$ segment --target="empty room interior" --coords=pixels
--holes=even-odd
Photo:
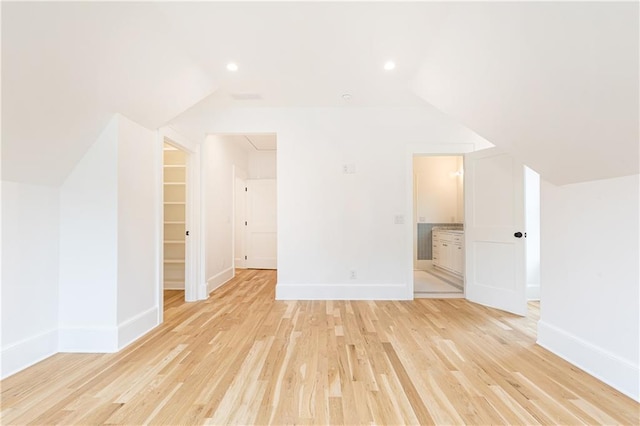
[[[640,218],[639,3],[629,2],[1,2],[2,74],[0,421],[4,424],[447,424],[637,424],[640,410]]]

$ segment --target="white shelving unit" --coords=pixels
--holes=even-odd
[[[164,214],[164,259],[163,263],[164,271],[164,289],[178,289],[183,290],[185,286],[185,270],[186,192],[186,156],[184,152],[170,145],[165,143],[163,153],[163,192]]]

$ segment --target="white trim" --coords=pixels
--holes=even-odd
[[[19,341],[2,348],[1,355],[1,367],[0,378],[4,379],[51,356],[58,352],[58,329],[53,329]]]
[[[276,286],[276,300],[413,300],[413,293],[407,297],[405,284],[302,284],[289,284],[278,283]]]
[[[85,327],[68,328],[60,327],[58,337],[58,346],[59,352],[84,353],[113,353],[118,351],[118,327],[97,327],[93,328]]]
[[[164,142],[164,133],[158,129],[155,156],[155,161],[158,166],[156,169],[156,192],[155,196],[156,202],[156,235],[158,235],[156,250],[156,306],[164,306],[164,266],[163,262],[164,258],[164,200],[164,162],[163,158]],[[163,309],[157,310],[157,321],[159,324],[163,322]]]
[[[158,307],[153,307],[143,312],[142,312],[123,322],[118,327],[118,349],[120,350],[147,333],[160,324],[157,321],[158,312]]]
[[[639,366],[610,352],[580,338],[568,332],[543,321],[538,321],[538,336],[537,343],[541,346],[557,355],[624,394],[635,400],[640,402],[640,370]]]
[[[209,294],[213,291],[229,281],[234,278],[235,275],[233,267],[230,267],[211,277],[207,281],[207,294]]]
[[[187,262],[185,266],[185,301],[193,301],[206,299],[206,295],[198,294],[198,288],[197,283],[201,282],[200,270],[201,258],[200,244],[201,234],[201,212],[201,165],[200,146],[198,145],[190,154],[188,158],[187,179],[187,228],[190,234],[186,239]]]
[[[202,168],[200,150],[201,144],[185,137],[171,127],[166,126],[158,129],[158,145],[161,154],[165,140],[187,153],[187,167],[186,186],[187,190],[186,211],[186,228],[190,234],[187,240],[185,257],[186,261],[185,268],[185,301],[192,301],[207,299],[207,294],[203,292],[202,286],[197,284],[202,282],[204,263],[202,259],[204,252],[202,248],[203,240],[202,235],[203,227],[201,223],[203,212],[201,178]],[[158,252],[159,253],[158,266],[159,272],[157,306],[163,306],[163,292],[164,288],[163,269],[163,230],[158,230],[160,236]],[[160,192],[159,201],[159,226],[163,227],[163,192]],[[159,164],[160,176],[158,187],[163,191],[162,173],[163,167],[162,155],[157,164]],[[163,310],[159,308],[158,312],[159,322],[162,322]]]
[[[526,292],[527,298],[527,300],[532,301],[539,301],[540,299],[540,285],[538,284],[527,284]]]

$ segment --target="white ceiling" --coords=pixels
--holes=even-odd
[[[482,3],[316,2],[248,3],[244,2],[110,3],[2,3],[2,173],[4,179],[58,185],[99,134],[112,113],[119,112],[151,129],[166,124],[197,103],[201,114],[210,114],[216,108],[242,106],[321,106],[342,107],[435,105],[493,143],[511,149],[551,182],[562,183],[637,173],[638,4],[537,3]],[[394,59],[398,67],[390,73],[382,69],[385,60]],[[231,60],[239,65],[237,73],[229,73],[225,67]],[[238,100],[232,96],[259,95],[260,99]],[[353,96],[347,103],[340,96],[346,92]]]
[[[277,151],[277,137],[275,133],[268,134],[217,134],[225,140],[237,144],[246,151]]]
[[[342,97],[345,92],[352,95],[350,106],[420,105],[424,103],[410,89],[408,83],[419,67],[420,60],[444,19],[450,6],[439,3],[377,3],[271,2],[248,3],[240,2],[202,3],[161,3],[157,5],[186,50],[218,83],[219,89],[213,96],[212,106],[342,106],[346,104]],[[232,98],[234,94],[258,94],[262,99],[237,101]],[[384,72],[383,67],[386,60],[394,60],[399,66],[392,72]],[[228,62],[236,62],[240,69],[232,74],[225,69]]]

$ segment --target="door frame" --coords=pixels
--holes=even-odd
[[[407,262],[405,268],[407,272],[405,290],[403,300],[414,300],[414,264],[413,260],[414,252],[414,233],[413,212],[414,204],[413,200],[414,194],[413,163],[414,156],[445,155],[458,156],[475,151],[475,145],[471,143],[443,143],[441,144],[411,144],[407,146],[406,153],[406,187],[408,188],[406,196],[406,212],[410,212],[411,220],[405,217],[405,232],[408,237],[405,243],[406,250],[405,255]]]
[[[157,283],[158,323],[163,322],[164,285],[163,274],[164,252],[164,232],[163,219],[164,215],[163,176],[163,148],[165,141],[187,153],[186,197],[185,227],[190,234],[186,242],[185,251],[185,298],[187,302],[206,299],[206,286],[198,285],[202,280],[203,275],[201,257],[202,252],[201,223],[202,212],[201,207],[201,172],[200,145],[188,139],[169,126],[158,129],[157,142],[157,181],[158,185],[157,224],[157,264],[158,278]]]
[[[234,164],[232,167],[232,192],[233,196],[232,235],[232,262],[234,273],[233,271],[234,278],[236,268],[246,268],[246,261],[241,265],[237,265],[235,254],[238,235],[236,235],[237,219],[238,214],[237,209],[237,201],[236,197],[237,193],[236,180],[239,179],[245,182],[245,188],[248,179],[246,171],[238,167]],[[243,244],[246,252],[246,228],[242,228],[244,229],[242,237],[244,241]],[[246,194],[245,197],[245,212],[244,216],[246,219]]]

